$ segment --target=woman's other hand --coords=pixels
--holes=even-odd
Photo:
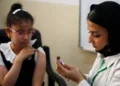
[[[56,71],[66,78],[71,80],[77,83],[78,83],[84,79],[84,77],[80,71],[79,72],[78,68],[71,66],[70,66],[66,64],[63,65],[58,62],[58,60],[56,60],[56,64],[57,68],[56,66]]]

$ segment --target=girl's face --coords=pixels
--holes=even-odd
[[[34,32],[33,25],[31,21],[25,21],[24,23],[24,21],[21,23],[19,23],[15,25],[12,25],[10,29],[9,26],[6,30],[7,34],[9,37],[10,39],[11,37],[11,42],[12,46],[19,48],[20,48],[20,49],[25,47],[28,46]]]
[[[96,51],[98,51],[104,48],[108,43],[108,33],[106,29],[100,26],[99,25],[92,22],[88,20],[87,19],[88,29],[90,34],[89,37],[89,43],[93,43],[92,44]]]

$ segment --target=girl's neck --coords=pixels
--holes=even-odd
[[[17,47],[15,44],[11,43],[10,46],[13,52],[17,55],[21,50],[21,48]]]

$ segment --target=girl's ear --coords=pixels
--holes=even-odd
[[[7,35],[9,39],[10,37],[11,39],[11,31],[8,26],[7,28],[6,26],[5,31]]]

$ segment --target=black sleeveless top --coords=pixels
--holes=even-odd
[[[20,73],[16,83],[15,86],[32,86],[32,82],[33,76],[35,65],[34,55],[30,58],[32,59],[27,60],[29,59],[27,59],[23,61]],[[6,60],[4,55],[2,51],[0,51],[3,61],[7,69],[10,70],[10,69],[12,65],[12,63],[11,62]],[[11,78],[12,78],[12,77],[11,76]]]

